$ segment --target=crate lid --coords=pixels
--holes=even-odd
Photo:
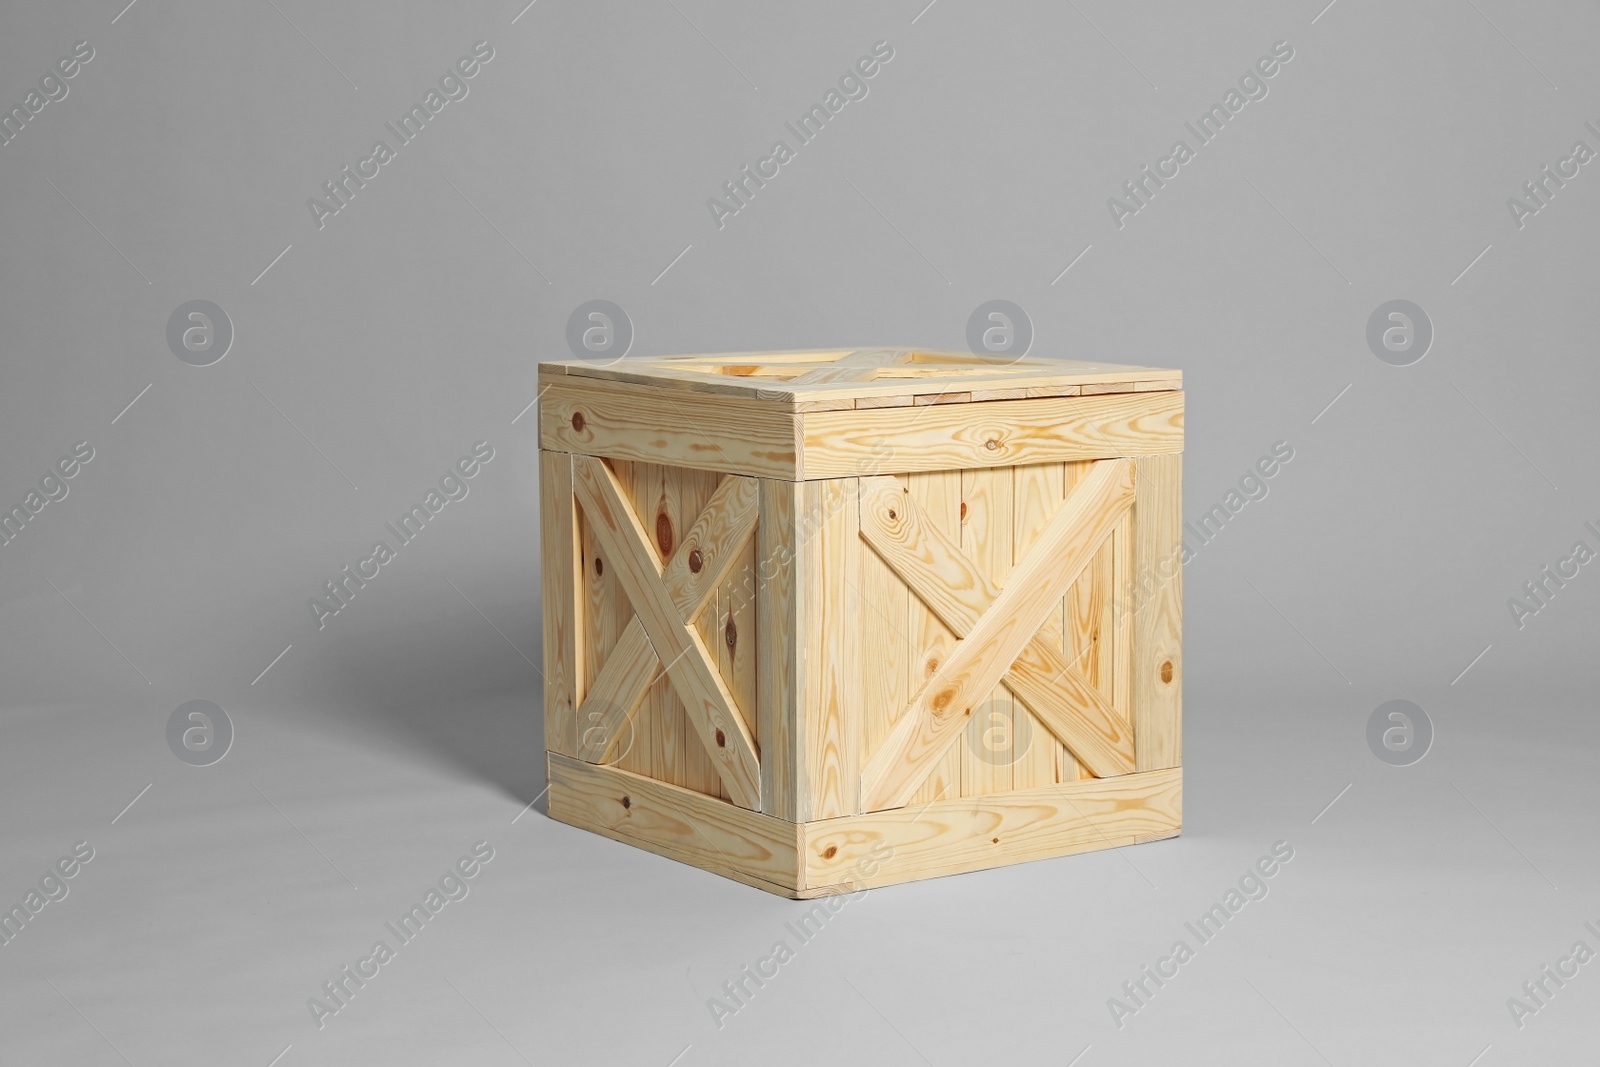
[[[542,362],[542,372],[749,398],[811,411],[910,406],[1024,398],[1181,390],[1182,376],[1179,370],[1132,365],[1025,357],[989,356],[911,348],[873,348],[759,352],[626,359],[610,363],[585,360]]]

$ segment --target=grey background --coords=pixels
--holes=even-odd
[[[3,6],[0,101],[10,108],[80,39],[96,56],[0,155],[0,498],[10,507],[80,439],[96,456],[1,555],[0,901],[12,905],[77,840],[97,855],[0,955],[6,1062],[145,1063],[972,1063],[1539,1063],[1596,1056],[1600,964],[1590,964],[1519,1030],[1504,1002],[1600,921],[1593,657],[1600,584],[1588,566],[1519,631],[1506,603],[1600,519],[1594,460],[1595,240],[1600,200],[1589,166],[1519,231],[1504,203],[1600,120],[1593,5],[1547,2],[933,3],[762,5],[705,0],[348,5],[103,1]],[[705,1000],[768,950],[803,908],[549,822],[540,754],[536,422],[536,361],[564,357],[567,314],[598,297],[629,311],[636,355],[877,343],[963,348],[968,313],[998,297],[1028,311],[1036,354],[1182,367],[1188,393],[1185,517],[1196,519],[1281,439],[1296,457],[1186,568],[1186,830],[1177,841],[874,892],[850,904],[720,1031]],[[479,439],[497,450],[470,490],[320,632],[306,602]],[[319,1031],[305,1004],[477,839],[497,850],[471,889]],[[704,204],[881,39],[896,55],[823,134],[720,231]],[[1279,839],[1297,855],[1235,922],[1119,1031],[1105,1005]],[[1105,204],[1280,39],[1296,56],[1192,163],[1119,231]],[[305,205],[481,39],[496,51],[469,87],[320,231]],[[217,302],[234,322],[233,350],[209,368],[180,363],[164,341],[168,314],[193,298]],[[1391,768],[1366,749],[1368,714],[1396,697],[1424,707],[1437,735],[1425,761]],[[1388,367],[1365,346],[1367,315],[1399,297],[1428,311],[1436,339],[1420,364]],[[237,732],[226,759],[197,769],[167,750],[167,716],[194,698],[225,707]]]

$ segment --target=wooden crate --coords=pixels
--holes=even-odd
[[[551,817],[785,896],[809,897],[1174,836],[1181,830],[1181,374],[1164,369],[894,349],[767,353],[541,365],[540,427],[546,743]]]

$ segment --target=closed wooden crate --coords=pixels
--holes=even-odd
[[[1181,374],[1158,368],[895,350],[764,353],[541,365],[540,434],[546,740],[551,817],[785,896],[807,897],[1171,837],[1181,828]]]

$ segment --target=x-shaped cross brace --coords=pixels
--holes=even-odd
[[[733,802],[752,810],[760,810],[760,767],[755,742],[694,621],[739,557],[739,551],[756,529],[759,487],[753,478],[725,476],[669,561],[664,564],[611,469],[600,459],[574,455],[574,490],[586,520],[618,576],[635,613],[594,680],[577,714],[582,733],[578,756],[596,763],[605,760],[616,738],[662,666]]]
[[[860,535],[960,639],[959,643],[913,701],[862,773],[863,804],[866,811],[903,806],[963,730],[972,708],[1002,681],[1097,778],[1125,774],[1135,769],[1131,729],[1063,653],[1037,635],[1048,613],[1078,578],[1134,500],[1134,465],[1129,459],[1099,460],[1042,532],[1030,553],[1016,566],[1002,587],[918,509],[903,486],[892,476],[861,479]]]

